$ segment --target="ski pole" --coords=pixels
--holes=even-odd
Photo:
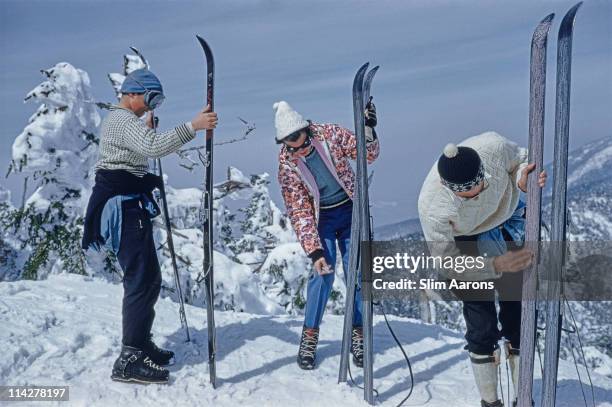
[[[166,230],[168,248],[170,252],[177,293],[179,300],[179,313],[181,324],[185,331],[186,337],[186,341],[190,342],[190,335],[184,305],[184,300],[179,275],[172,233],[172,226],[171,226],[163,177],[163,172],[160,158],[156,158],[156,165],[158,174],[161,178],[160,189],[160,197]],[[151,114],[153,117],[153,130],[157,130],[158,119],[152,110]]]

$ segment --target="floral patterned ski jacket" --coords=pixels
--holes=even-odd
[[[305,252],[315,261],[322,253],[322,246],[317,229],[319,213],[319,193],[316,181],[303,160],[290,154],[283,145],[279,154],[279,166],[278,179],[290,222]],[[349,130],[335,124],[321,124],[311,123],[309,127],[312,133],[312,144],[322,158],[331,173],[352,199],[355,181],[355,175],[348,159],[356,160],[356,139],[354,134]],[[379,154],[379,139],[375,136],[373,141],[366,143],[368,164],[374,162]]]

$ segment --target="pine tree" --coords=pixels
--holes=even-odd
[[[17,252],[8,241],[10,237],[10,225],[8,221],[15,210],[11,203],[11,196],[9,191],[0,186],[0,281],[10,281],[18,278],[18,274],[16,273],[15,260],[17,256]]]
[[[87,73],[67,63],[60,63],[51,68],[41,71],[47,79],[27,94],[25,100],[38,103],[39,107],[22,132],[14,141],[9,173],[19,173],[33,181],[36,189],[21,208],[8,211],[3,218],[4,225],[14,231],[13,241],[18,242],[19,257],[16,261],[22,278],[37,279],[54,270],[85,274],[85,261],[80,245],[83,215],[92,182],[92,170],[99,141],[97,134],[100,118],[96,105],[92,101],[89,78]]]

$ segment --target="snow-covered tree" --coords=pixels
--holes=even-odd
[[[4,212],[3,225],[13,230],[9,243],[19,251],[19,258],[13,259],[23,278],[37,279],[54,270],[85,274],[84,257],[80,248],[81,227],[84,212],[92,183],[92,168],[95,161],[99,140],[97,135],[100,118],[96,105],[92,100],[89,77],[85,71],[76,68],[68,63],[62,62],[49,69],[42,70],[45,80],[26,95],[25,101],[36,103],[40,105],[20,135],[14,140],[9,173],[20,173],[34,182],[35,190],[25,202],[23,208]]]
[[[135,70],[149,67],[149,65],[145,58],[134,48],[131,49],[138,54],[132,55],[128,54],[124,55],[124,60],[122,73],[111,73],[107,75],[115,92],[117,99],[120,99],[121,95],[120,89],[125,78],[128,74]]]
[[[269,176],[266,172],[260,175],[252,175],[248,183],[250,196],[247,206],[237,209],[242,215],[239,227],[242,234],[232,245],[232,249],[237,255],[242,264],[261,264],[271,250],[286,238],[291,238],[291,234],[287,232],[287,223],[285,218],[281,215],[280,211],[271,199],[268,188]]]
[[[18,277],[14,262],[17,255],[15,248],[10,245],[7,241],[8,236],[13,231],[9,230],[10,225],[6,222],[15,210],[11,203],[11,196],[9,191],[0,186],[0,225],[1,229],[0,236],[0,281],[8,281],[16,279]]]

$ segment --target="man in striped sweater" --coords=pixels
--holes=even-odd
[[[154,131],[152,111],[164,100],[162,84],[150,70],[142,69],[132,72],[126,78],[121,87],[122,96],[118,105],[111,107],[110,112],[102,123],[99,156],[95,169],[95,182],[89,202],[85,219],[82,245],[83,249],[105,247],[115,252],[123,272],[124,293],[122,310],[123,328],[121,353],[114,365],[111,378],[116,381],[154,383],[168,383],[169,371],[161,366],[172,364],[173,352],[158,348],[152,341],[151,330],[155,314],[154,309],[161,287],[161,274],[153,238],[151,219],[160,213],[151,192],[163,182],[161,178],[148,172],[148,159],[166,156],[195,138],[196,131],[215,128],[218,120],[216,114],[207,107],[198,113],[192,120],[163,133]],[[146,112],[150,112],[145,123],[141,118]]]

